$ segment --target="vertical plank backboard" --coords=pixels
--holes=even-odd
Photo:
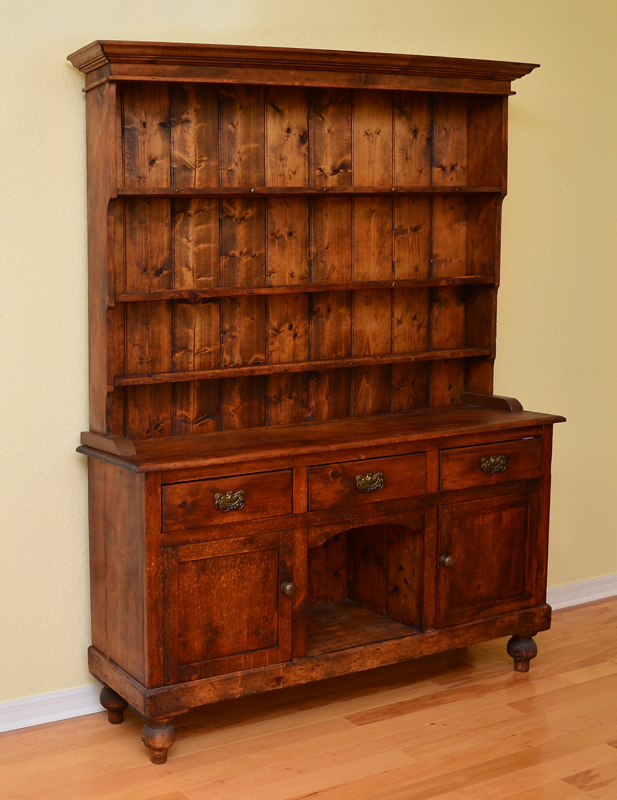
[[[310,94],[309,125],[310,149],[310,183],[314,186],[352,186],[352,94],[350,90],[342,89],[311,89]]]
[[[267,244],[268,259],[267,268],[267,282],[271,285],[293,285],[309,282],[309,202],[307,198],[292,198],[272,198],[268,199]]]
[[[393,135],[392,98],[390,92],[376,92],[369,90],[355,90],[353,98],[353,171],[354,185],[366,187],[381,187],[393,185],[393,156],[392,147]]]
[[[126,83],[122,92],[123,185],[130,188],[166,187],[171,185],[170,136],[171,127],[169,86],[165,84],[143,84]],[[125,254],[127,291],[144,293],[172,288],[171,244],[172,236],[171,204],[169,200],[137,199],[125,201]],[[170,337],[173,321],[170,302],[129,303],[126,308],[126,371],[135,373],[169,371],[172,365],[172,351]],[[127,388],[127,436],[136,438],[171,435],[173,413],[172,388],[169,384]]]
[[[246,186],[250,187],[263,186],[265,182],[265,157],[264,92],[263,87],[246,85],[225,85],[220,88],[220,129],[221,135],[220,154],[221,186]]]
[[[172,185],[176,187],[202,187],[219,185],[219,151],[218,86],[204,84],[177,84],[171,84],[171,161]]]
[[[432,181],[431,160],[432,128],[432,99],[429,93],[395,92],[393,96],[394,162],[394,185],[407,187],[414,186],[430,186]]]
[[[173,283],[175,289],[203,289],[215,287],[220,284],[220,274],[219,199],[178,199],[174,201],[173,228]]]
[[[266,125],[266,186],[308,186],[309,168],[308,150],[309,146],[308,123],[308,89],[300,87],[278,87],[272,86],[266,88],[265,101]]]
[[[435,94],[433,101],[433,125],[434,147],[433,182],[434,186],[463,185],[467,184],[467,99],[466,95],[450,94]]]

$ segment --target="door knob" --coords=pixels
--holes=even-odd
[[[281,585],[281,589],[282,593],[288,596],[294,595],[297,591],[297,586],[292,582],[283,582]]]
[[[449,568],[453,566],[455,562],[454,557],[448,554],[442,554],[439,559],[439,564],[445,567]]]

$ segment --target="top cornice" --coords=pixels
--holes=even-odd
[[[191,80],[218,81],[248,78],[252,70],[255,74],[253,82],[278,82],[290,84],[325,85],[351,85],[378,88],[404,88],[407,82],[410,88],[424,88],[421,81],[446,81],[445,90],[474,91],[509,93],[509,83],[531,72],[538,64],[443,57],[289,48],[101,40],[93,42],[68,56],[69,61],[88,76],[88,84],[105,80],[182,79],[182,70],[186,69],[186,77]],[[269,73],[273,81],[266,79]]]

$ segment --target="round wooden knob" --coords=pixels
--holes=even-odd
[[[453,566],[455,562],[454,557],[448,554],[444,554],[440,556],[439,563],[443,566],[449,568]]]
[[[297,587],[294,583],[290,582],[283,582],[281,585],[281,590],[285,595],[290,596],[294,595],[297,591]]]

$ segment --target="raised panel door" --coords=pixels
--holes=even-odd
[[[224,540],[166,548],[164,559],[165,670],[167,683],[183,682],[246,669],[252,669],[291,659],[291,631],[292,599],[281,592],[281,583],[291,579],[293,547],[291,530]]]
[[[539,495],[536,491],[494,497],[442,506],[439,510],[439,557],[437,585],[437,627],[452,626],[485,617],[517,610],[534,604],[535,566],[539,513]]]

